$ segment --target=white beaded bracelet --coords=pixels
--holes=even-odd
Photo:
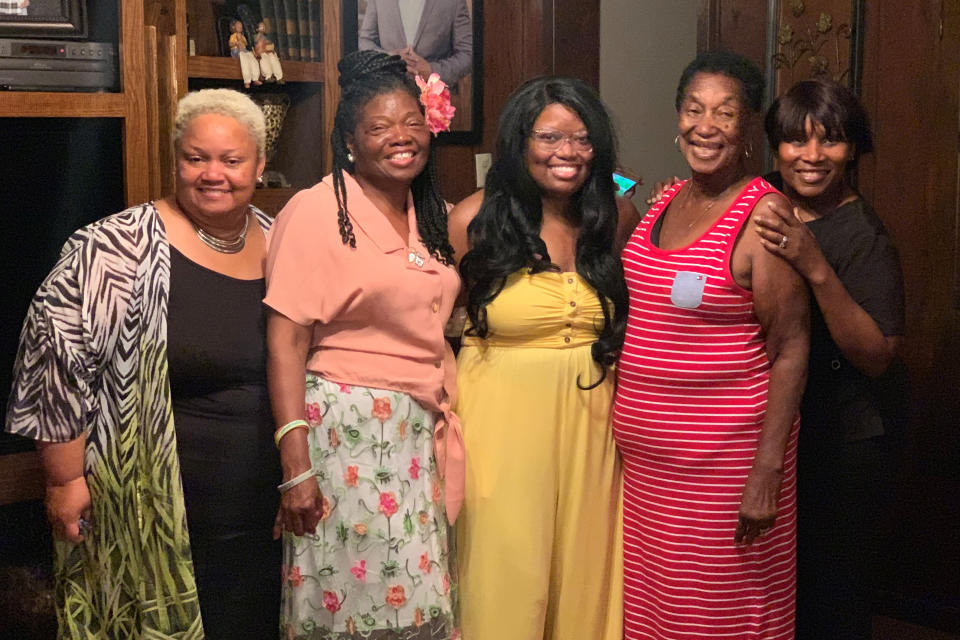
[[[277,486],[278,491],[282,494],[297,485],[307,480],[315,475],[315,470],[312,466],[310,469]]]

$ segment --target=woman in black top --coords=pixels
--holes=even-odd
[[[181,98],[174,123],[175,191],[168,196],[107,217],[74,233],[64,247],[59,261],[40,286],[25,321],[5,430],[35,440],[46,483],[46,508],[54,536],[59,639],[202,638],[206,640],[259,640],[279,637],[280,548],[272,539],[280,468],[266,386],[264,291],[265,234],[271,219],[249,203],[265,164],[265,123],[262,111],[246,95],[227,89],[205,89]]]
[[[847,180],[860,154],[872,151],[872,139],[865,112],[852,92],[840,85],[814,80],[799,83],[772,104],[766,118],[767,137],[777,157],[782,189],[795,206],[793,211],[771,208],[770,214],[755,218],[765,248],[789,261],[808,282],[817,305],[812,305],[809,379],[803,401],[798,464],[798,589],[797,638],[870,638],[880,520],[889,502],[901,409],[907,394],[896,351],[904,330],[904,293],[898,254],[879,217]]]

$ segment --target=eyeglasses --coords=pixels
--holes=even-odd
[[[563,146],[566,142],[570,143],[572,148],[576,151],[585,153],[593,151],[593,146],[587,133],[567,134],[558,130],[546,129],[537,129],[532,132],[530,137],[537,146],[547,151],[555,151]]]

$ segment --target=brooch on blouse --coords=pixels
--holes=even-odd
[[[416,264],[417,267],[422,268],[425,263],[425,258],[419,254],[416,250],[410,249],[408,256],[408,262]]]

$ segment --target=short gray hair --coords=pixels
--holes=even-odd
[[[184,132],[196,117],[206,114],[217,114],[233,118],[247,130],[256,145],[258,158],[263,158],[265,154],[266,134],[265,118],[259,106],[245,94],[231,89],[204,89],[187,93],[178,103],[172,139],[174,148],[178,148]]]

